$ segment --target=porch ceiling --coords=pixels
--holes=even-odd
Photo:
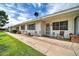
[[[51,22],[51,20],[58,19],[60,19],[64,17],[65,18],[74,16],[74,17],[78,15],[79,15],[79,10],[76,10],[76,11],[65,13],[60,14],[52,15],[48,17],[42,18],[42,21],[46,22],[50,21],[48,22]]]

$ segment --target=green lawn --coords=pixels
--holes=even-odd
[[[31,47],[27,45],[12,37],[3,32],[0,32],[0,56],[43,56],[45,55],[41,53]]]

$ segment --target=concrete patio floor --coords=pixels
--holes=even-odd
[[[30,37],[26,35],[20,34],[15,34],[7,32],[6,33],[14,37],[28,45],[41,52],[48,56],[79,56],[79,44],[78,43],[74,43],[66,41],[57,40],[52,38],[42,37],[38,37],[36,36]]]

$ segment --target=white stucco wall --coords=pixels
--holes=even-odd
[[[41,36],[41,32],[42,34],[41,30],[42,32],[41,27],[41,22],[40,21],[36,23],[36,30],[38,35]]]
[[[61,30],[53,30],[52,27],[52,23],[54,22],[67,21],[68,21],[68,30],[63,30],[64,32],[64,36],[65,38],[69,38],[69,34],[72,33],[74,34],[74,19],[78,14],[78,12],[74,13],[72,13],[57,15],[59,16],[50,17],[46,18],[46,22],[50,24],[50,36],[55,36],[59,35],[60,31]],[[56,35],[53,35],[53,31],[55,34]]]
[[[25,28],[23,31],[21,28],[22,25],[19,26],[19,31],[21,31],[21,34],[26,34],[26,30],[27,30],[26,24],[24,24]]]
[[[10,26],[8,29],[9,33],[12,29]]]
[[[69,17],[70,18],[64,18],[64,17],[61,19],[62,18],[58,19],[53,19],[55,20],[50,23],[57,22],[64,21],[68,21],[68,30],[63,30],[64,32],[64,37],[67,38],[69,37],[69,33],[74,33],[74,19]],[[55,36],[59,35],[59,34],[61,30],[54,30],[51,28],[50,36],[51,34],[51,36]],[[53,35],[53,31],[55,34],[56,35]],[[52,26],[51,25],[51,27],[52,27]]]
[[[19,31],[21,31],[21,25],[17,26],[19,27]]]
[[[12,30],[16,30],[16,27],[12,27]]]
[[[41,22],[35,22],[35,30],[28,30],[27,27],[27,23],[25,26],[25,31],[28,33],[26,34],[30,33],[31,35],[40,36],[41,36]]]

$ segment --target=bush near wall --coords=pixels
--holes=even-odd
[[[14,33],[17,33],[17,30],[13,30],[10,32]]]

